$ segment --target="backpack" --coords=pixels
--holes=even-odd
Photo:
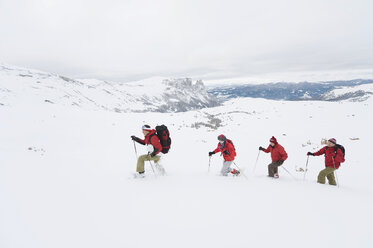
[[[169,131],[167,127],[168,126],[162,125],[160,126],[156,126],[155,131],[156,129],[156,135],[158,136],[160,143],[162,147],[162,151],[161,152],[165,154],[168,153],[171,146],[171,140]]]
[[[233,147],[234,151],[234,156],[236,156],[236,150],[234,145],[232,141],[233,140],[227,139],[226,138],[226,142],[230,143]]]
[[[336,156],[338,148],[339,149],[341,149],[344,159],[345,157],[345,149],[343,145],[337,144],[334,146],[335,154],[334,158]],[[325,149],[325,152],[328,148],[327,146]]]

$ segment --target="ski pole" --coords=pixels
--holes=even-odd
[[[306,174],[308,166],[309,159],[309,155],[307,155],[306,169],[305,169],[303,181],[305,181]]]
[[[153,172],[155,176],[156,178],[157,176],[153,167],[153,165],[151,161],[149,159],[149,162],[151,166]]]
[[[332,157],[334,169],[335,169],[335,176],[338,189],[339,187],[339,183],[337,175],[337,170],[335,166],[335,164],[334,157]]]
[[[210,155],[209,157],[209,161],[208,168],[208,173],[210,171],[211,157]]]
[[[259,151],[256,159],[256,161],[254,165],[253,174],[255,174],[256,167],[259,157],[260,153],[260,149]]]
[[[233,163],[237,168],[240,172],[241,174],[242,172],[242,174],[248,181],[248,178],[241,170],[237,164],[233,161]]]
[[[133,141],[135,153],[136,157],[136,161],[138,159],[137,150],[136,146],[135,141]]]
[[[285,170],[289,175],[293,177],[294,180],[296,180],[296,179],[285,167],[281,166],[281,168]]]

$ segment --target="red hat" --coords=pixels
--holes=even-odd
[[[277,140],[273,135],[272,138],[270,140],[271,143],[277,144]]]
[[[334,144],[338,143],[337,142],[335,138],[332,138],[328,140],[330,142]]]
[[[226,141],[226,137],[222,134],[218,136],[218,140],[221,141]]]

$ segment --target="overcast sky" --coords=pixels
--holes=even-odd
[[[219,1],[215,0],[154,0],[150,1],[108,0],[0,0],[0,62],[38,69],[78,78],[97,78],[121,81],[127,81],[156,76],[201,78],[208,81],[216,81],[234,78],[259,78],[263,75],[289,75],[286,73],[342,71],[373,71],[373,1],[369,0],[242,0]]]

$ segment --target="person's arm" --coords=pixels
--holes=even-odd
[[[145,141],[135,136],[131,136],[131,139],[140,144],[145,145]]]
[[[288,157],[288,155],[283,147],[281,147],[280,152],[281,158],[284,162]]]
[[[213,152],[216,153],[220,152],[219,145],[219,143],[217,147],[214,151],[213,149]]]
[[[155,156],[156,155],[162,151],[162,147],[159,140],[158,136],[154,135],[151,137],[150,144],[153,145],[154,149],[154,150],[151,154],[151,156]]]
[[[267,149],[264,149],[263,152],[268,153],[271,151],[271,146],[268,146]]]
[[[313,152],[313,156],[319,156],[325,154],[325,152],[327,148],[326,146],[322,148],[318,151],[314,153]]]

